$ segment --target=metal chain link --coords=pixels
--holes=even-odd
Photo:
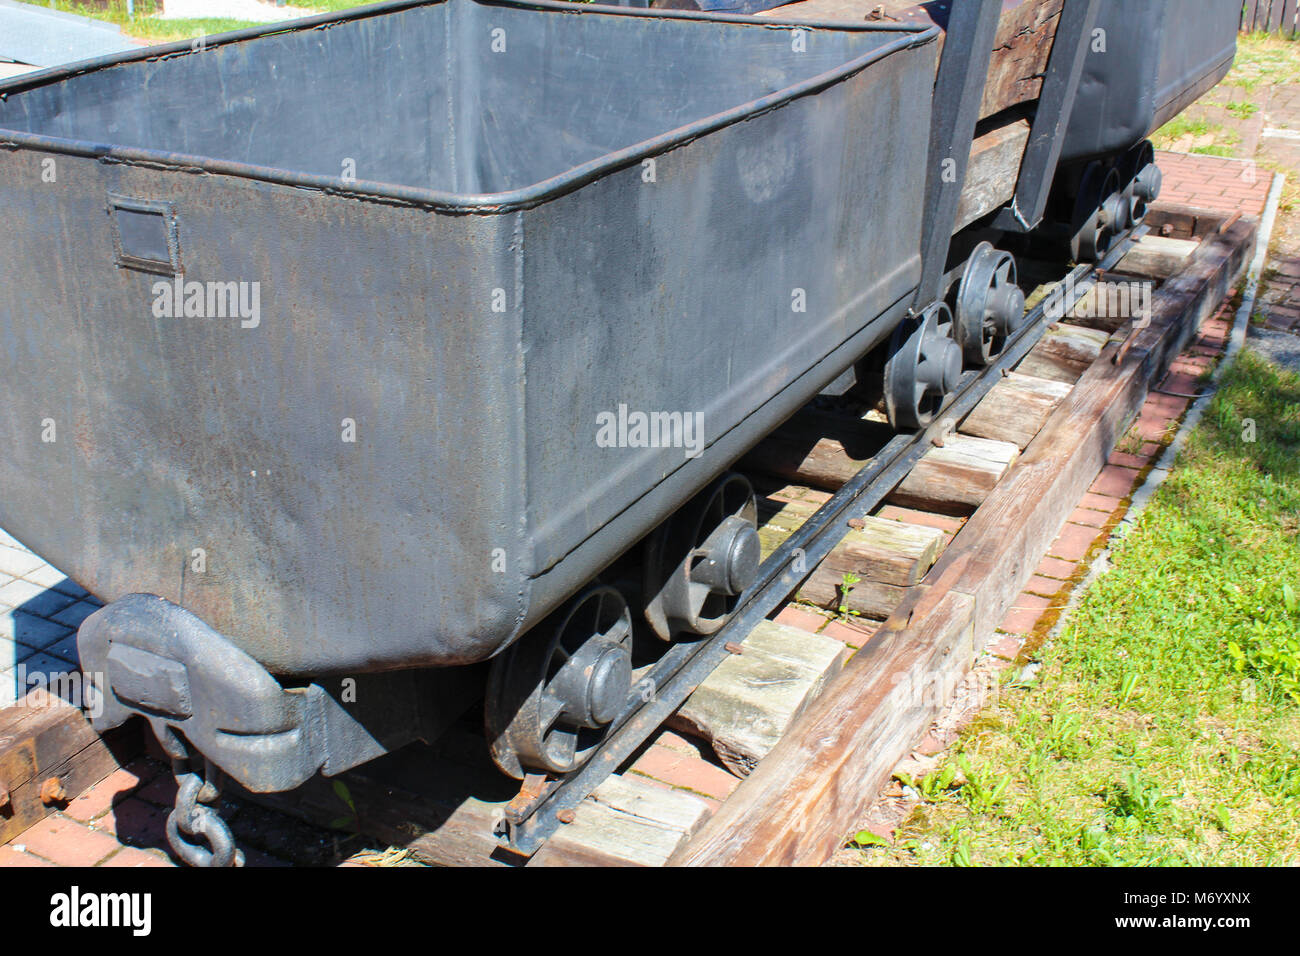
[[[221,795],[217,782],[219,771],[210,761],[204,761],[205,771],[201,774],[193,768],[194,756],[172,760],[173,773],[178,785],[175,807],[166,820],[166,833],[169,844],[178,857],[188,865],[198,867],[220,867],[243,866],[243,853],[237,850],[230,827],[210,805]]]

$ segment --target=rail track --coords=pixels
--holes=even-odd
[[[998,358],[984,368],[967,371],[941,415],[925,429],[896,435],[761,564],[756,581],[742,596],[730,620],[713,636],[675,643],[641,682],[649,691],[641,705],[618,717],[597,750],[580,769],[550,781],[530,780],[504,813],[502,834],[516,852],[531,856],[560,825],[565,811],[572,811],[659,728],[742,641],[794,593],[809,571],[825,559],[853,528],[851,523],[866,518],[906,476],[931,447],[940,442],[1036,344],[1053,321],[1048,304],[1067,315],[1096,284],[1098,275],[1114,268],[1148,230],[1144,224],[1124,235],[1098,265],[1078,265],[1061,280],[1067,291],[1059,301],[1046,296],[1031,311],[1025,324],[1010,338]]]
[[[894,493],[928,453],[952,441],[955,430],[1016,367],[1040,361],[1036,350],[1051,329],[1054,343],[1072,327],[1085,332],[1098,368],[1136,364],[1135,380],[1145,383],[1162,368],[1151,348],[1139,344],[1150,331],[1141,325],[1115,323],[1102,331],[1059,321],[1089,296],[1101,278],[1144,279],[1158,287],[1157,310],[1166,312],[1165,351],[1202,318],[1208,303],[1221,301],[1253,235],[1253,225],[1188,209],[1156,208],[1147,223],[1124,236],[1096,267],[1079,266],[1040,284],[1026,323],[989,367],[965,373],[953,399],[928,428],[883,439],[865,463],[765,557],[754,585],[741,596],[730,621],[712,637],[674,644],[638,685],[654,688],[618,717],[595,752],[577,771],[557,777],[528,776],[518,794],[503,791],[503,781],[477,752],[483,742],[468,723],[436,752],[422,746],[346,776],[363,825],[378,838],[410,845],[418,857],[437,864],[524,863],[539,865],[664,862],[670,848],[678,851],[710,815],[708,804],[682,791],[640,786],[638,774],[615,776],[633,764],[646,745],[727,659],[744,652],[746,639],[805,585],[851,532]],[[919,568],[924,581],[916,587],[898,589],[905,623],[934,611],[955,584],[951,568],[942,561]],[[308,786],[296,794],[249,798],[322,822],[339,807],[327,787]],[[1168,263],[1166,251],[1145,249],[1171,235],[1200,242],[1182,270]],[[918,740],[929,720],[912,712],[898,736]],[[811,701],[839,671],[841,660],[805,688]],[[1022,565],[1032,571],[1042,552],[1016,554],[1017,570],[995,572],[1013,578]],[[1212,262],[1218,287],[1206,293],[1205,262]],[[788,714],[787,734],[808,707],[805,701]],[[1158,274],[1143,276],[1128,264],[1140,258]],[[1078,366],[1056,378],[1063,384],[1083,370]],[[758,485],[773,488],[770,468],[767,477],[753,476]],[[1123,431],[1107,423],[1111,446]],[[645,845],[636,834],[647,829],[656,835]],[[879,628],[878,634],[894,626],[896,611]],[[750,455],[738,466],[747,473],[755,457]],[[1170,261],[1181,260],[1192,246],[1187,244]],[[719,817],[736,799],[732,796],[713,817]],[[1193,286],[1195,308],[1184,301]],[[948,676],[966,673],[970,660]],[[623,851],[612,849],[621,839],[629,842]]]
[[[645,675],[654,691],[630,703],[591,758],[578,770],[556,778],[528,777],[519,791],[489,761],[476,708],[436,746],[414,745],[343,776],[353,805],[354,827],[381,841],[409,847],[417,858],[440,865],[535,865],[816,862],[830,854],[896,763],[922,735],[942,700],[920,707],[895,694],[896,685],[931,679],[947,693],[966,671],[1057,529],[1113,448],[1135,406],[1198,324],[1228,293],[1254,239],[1253,221],[1167,205],[1153,209],[1145,225],[1118,242],[1098,266],[1056,271],[1022,257],[1036,288],[1027,322],[988,368],[965,373],[951,402],[927,429],[895,435],[858,417],[843,418],[874,437],[867,451],[829,441],[816,424],[835,417],[824,410],[802,412],[777,432],[807,429],[793,457],[776,433],[738,465],[765,494],[765,555],[755,584],[740,596],[733,618],[713,636],[676,644]],[[911,557],[908,572],[872,589],[865,579],[864,619],[874,619],[851,660],[831,638],[764,623],[796,593],[826,606],[826,582],[845,567],[871,577],[862,554],[842,545],[883,502],[897,501],[940,452],[975,433],[1013,449],[1007,460],[975,477],[940,470],[929,482],[944,501],[909,501],[914,507],[963,515],[961,531]],[[683,789],[672,790],[633,770],[665,724],[707,738],[725,765],[745,780],[719,804]],[[51,719],[31,787],[50,772],[73,794],[114,761],[125,762],[138,752],[140,735],[116,737],[112,756],[74,712]],[[701,686],[710,691],[731,662],[743,657],[758,688],[739,722],[765,724],[766,741],[739,744],[699,718]],[[1143,279],[1155,287],[1151,326],[1091,321],[1078,326],[1069,316],[1102,279]],[[337,822],[341,805],[332,781],[319,777],[288,794],[229,793],[325,825]],[[1038,382],[1049,396],[1018,417],[1002,414],[1026,382]],[[27,799],[22,781],[8,782],[28,826],[48,809]],[[837,491],[793,493],[785,481]],[[976,426],[981,417],[999,423],[993,433]],[[998,415],[979,413],[983,402],[997,403]]]

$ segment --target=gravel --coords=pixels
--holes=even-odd
[[[1300,335],[1287,332],[1251,327],[1246,346],[1272,363],[1289,371],[1300,373]]]

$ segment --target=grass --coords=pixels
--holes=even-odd
[[[1300,376],[1282,374],[1247,352],[1229,374],[1170,477],[1114,556],[1114,567],[1092,584],[1060,636],[1041,650],[1042,666],[1031,679],[1014,667],[996,699],[924,781],[909,781],[922,800],[892,844],[859,851],[867,864],[1272,865],[1300,863],[1300,611],[1295,591],[1300,585]]]
[[[134,18],[127,14],[125,0],[111,0],[106,4],[81,3],[76,0],[51,0],[47,2],[23,1],[37,5],[113,23],[121,27],[124,34],[152,43],[160,43],[213,35],[247,28],[273,25],[227,18],[209,18],[162,20],[152,19],[157,5],[151,0],[136,0]],[[365,5],[349,0],[289,0],[289,5],[316,13],[342,10]]]
[[[1172,120],[1163,127],[1153,136],[1153,140],[1158,148],[1165,148],[1175,142],[1189,136],[1196,137],[1204,136],[1223,127],[1211,124],[1208,119],[1203,116],[1195,116],[1184,113]]]
[[[1232,71],[1224,81],[1226,85],[1240,88],[1250,94],[1261,86],[1273,86],[1295,81],[1300,75],[1300,44],[1294,40],[1257,32],[1238,36],[1237,54]]]
[[[124,0],[113,0],[105,6],[83,4],[72,0],[51,0],[51,2],[33,4],[117,24],[124,34],[146,41],[151,44],[206,36],[263,25],[247,21],[224,18],[161,20],[151,18],[157,6],[150,0],[136,0],[134,17],[128,16]]]
[[[1213,116],[1218,109],[1233,120],[1246,121],[1259,114],[1259,105],[1239,96],[1251,97],[1264,87],[1300,81],[1300,42],[1262,33],[1239,35],[1236,61],[1221,87],[1227,94],[1239,97],[1215,105],[1208,101],[1194,112],[1181,114],[1152,135],[1152,141],[1159,149],[1184,149],[1191,153],[1224,157],[1238,157],[1241,135],[1213,121],[1204,114],[1208,110]]]

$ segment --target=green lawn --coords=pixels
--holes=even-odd
[[[1173,472],[1114,557],[1114,567],[1091,586],[1061,634],[1039,652],[1043,667],[1029,680],[1013,667],[998,696],[926,781],[912,781],[924,798],[891,845],[861,850],[865,864],[1263,865],[1300,864],[1300,501],[1300,376],[1282,375],[1247,352],[1231,372]]]
[[[151,18],[155,8],[154,0],[138,0],[134,5],[135,17],[128,17],[124,0],[113,0],[107,7],[90,5],[70,0],[54,0],[48,3],[25,0],[34,4],[118,24],[125,34],[153,43],[158,43],[215,34],[253,27],[272,26],[268,24],[221,18],[159,20]],[[314,13],[341,10],[363,5],[352,0],[288,0],[291,6],[306,9]]]

